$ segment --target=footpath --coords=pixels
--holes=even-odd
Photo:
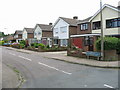
[[[31,53],[32,54],[33,53],[38,54],[46,58],[50,58],[53,59],[67,62],[77,64],[89,66],[95,67],[108,68],[120,68],[120,63],[119,65],[120,61],[99,61],[90,59],[80,58],[69,56],[67,56],[67,51],[52,52],[38,52],[27,50],[21,49],[17,49],[9,47],[5,47],[5,48],[18,51],[21,52],[27,53]]]

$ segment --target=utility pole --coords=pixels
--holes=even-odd
[[[101,25],[101,60],[104,60],[104,41],[103,28],[103,23],[102,10],[102,0],[100,0],[100,13]]]

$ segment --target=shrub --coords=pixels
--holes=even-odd
[[[45,48],[45,45],[41,43],[40,43],[37,45],[41,47],[41,49],[43,49]]]
[[[25,40],[23,40],[18,43],[23,44],[25,45],[25,43],[26,45]]]
[[[34,46],[34,43],[31,43],[31,46]]]
[[[48,44],[47,46],[45,47],[49,49],[50,48]]]
[[[38,48],[38,43],[32,43],[31,46],[35,46],[33,47]]]
[[[0,45],[1,47],[4,43],[4,41],[0,41]]]
[[[119,39],[114,37],[105,37],[104,40],[104,50],[117,50],[119,47],[118,48],[119,44],[118,46],[119,42]],[[99,38],[96,42],[96,46],[97,50],[100,50],[101,48],[101,38]]]
[[[20,44],[20,45],[23,49],[25,46],[24,44]]]

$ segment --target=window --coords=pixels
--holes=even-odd
[[[58,34],[58,28],[54,28],[54,33],[57,34]]]
[[[42,34],[40,33],[42,32],[38,32],[38,35]]]
[[[62,33],[66,33],[67,31],[67,26],[63,27],[60,27],[61,34]]]
[[[58,39],[54,39],[54,45],[58,45]]]
[[[88,36],[86,36],[84,40],[84,45],[88,46],[89,45],[93,45],[93,38]]]
[[[62,39],[61,42],[60,40],[61,46],[67,46],[68,42],[66,39]]]
[[[116,18],[118,19],[114,19],[106,20],[106,28],[111,28],[120,27],[120,18]]]
[[[34,33],[35,36],[38,34]]]
[[[81,24],[80,28],[81,26],[81,30],[88,30],[88,24]]]
[[[101,21],[97,21],[99,22],[93,22],[93,30],[100,29],[101,27]]]

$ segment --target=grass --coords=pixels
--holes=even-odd
[[[9,65],[6,65],[10,68],[17,74],[19,82],[20,82],[17,87],[18,88],[22,87],[21,86],[25,81],[24,77],[20,74],[19,70],[15,67],[13,67]]]

